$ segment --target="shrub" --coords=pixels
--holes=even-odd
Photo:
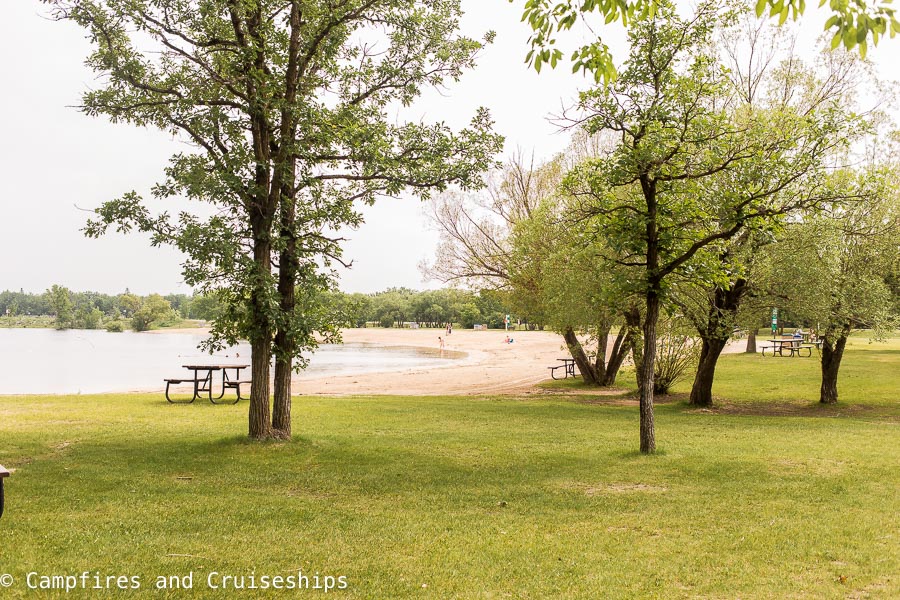
[[[654,372],[654,394],[667,394],[670,389],[678,380],[682,378],[686,371],[697,363],[699,356],[700,344],[696,339],[687,334],[687,330],[678,326],[672,318],[665,321],[661,320],[658,326],[657,349],[657,354]]]
[[[116,320],[108,322],[105,326],[106,332],[123,332],[125,328],[121,320]]]

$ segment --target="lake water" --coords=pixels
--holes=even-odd
[[[198,350],[197,345],[205,338],[203,334],[110,332],[93,330],[0,329],[0,395],[17,394],[63,394],[96,393],[164,389],[163,379],[188,373],[180,365],[192,363],[250,364],[250,346],[243,344],[211,356]],[[314,354],[307,370],[297,377],[301,379],[334,375],[439,367],[448,365],[463,355],[435,350],[409,347],[383,347],[360,344],[324,345]]]

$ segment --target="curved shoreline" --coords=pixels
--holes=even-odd
[[[325,377],[296,377],[292,386],[292,393],[306,395],[462,395],[518,393],[530,390],[534,385],[548,378],[547,367],[556,364],[556,359],[564,355],[561,337],[549,332],[509,332],[514,341],[510,344],[504,343],[508,333],[501,330],[476,331],[472,330],[456,330],[448,337],[439,329],[349,329],[341,331],[344,343],[371,343],[383,346],[397,345],[436,349],[439,337],[444,337],[446,351],[464,352],[469,356],[459,363],[399,371]]]
[[[342,331],[343,344],[386,348],[412,348],[434,355],[440,353],[438,337],[445,339],[445,352],[459,358],[436,365],[401,366],[327,375],[305,371],[293,376],[292,395],[360,396],[377,395],[418,396],[519,394],[533,392],[536,384],[549,379],[548,367],[558,365],[558,359],[570,356],[560,335],[550,332],[523,332],[457,330],[447,337],[442,329],[346,329]],[[160,386],[138,386],[100,392],[104,394],[161,393],[163,378],[172,374],[159,372]],[[156,330],[149,334],[181,334],[204,335],[208,330],[204,328]],[[743,352],[745,340],[731,342],[723,353]],[[79,395],[79,393],[59,394],[0,394],[0,396],[44,395]],[[508,334],[514,338],[513,344],[504,343]]]
[[[303,372],[292,377],[292,394],[348,396],[367,395],[408,395],[421,396],[498,394],[521,393],[532,390],[535,385],[549,378],[548,367],[558,364],[557,359],[569,355],[560,335],[545,331],[517,331],[489,330],[481,331],[457,329],[447,337],[442,329],[415,329],[357,328],[341,330],[342,342],[346,344],[368,344],[383,347],[400,346],[439,351],[438,337],[445,338],[445,351],[467,354],[458,363],[389,371],[371,371],[323,376]],[[152,333],[203,333],[205,329],[183,329],[157,330]],[[504,343],[508,335],[515,341],[510,344]]]

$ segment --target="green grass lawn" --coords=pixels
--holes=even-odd
[[[328,596],[368,598],[900,598],[900,409],[900,339],[879,346],[854,338],[842,369],[838,407],[817,408],[817,360],[734,355],[721,358],[715,393],[724,409],[697,412],[675,398],[656,406],[659,455],[637,454],[638,409],[618,399],[581,393],[573,395],[559,381],[542,395],[519,398],[296,398],[294,442],[259,444],[245,440],[247,406],[169,405],[158,395],[0,397],[0,463],[16,471],[7,482],[7,510],[0,522],[0,572],[15,579],[0,597],[90,597],[96,593],[28,590],[28,572],[36,584],[42,575],[138,576],[141,590],[113,591],[109,597],[279,597],[321,595],[322,590],[215,590],[207,584],[222,585],[223,576],[295,576],[344,577],[347,587]],[[156,576],[193,576],[192,591],[156,591]]]
[[[849,339],[838,377],[839,402],[837,406],[819,406],[821,368],[819,355],[814,349],[810,357],[776,357],[757,354],[729,354],[720,356],[713,391],[714,397],[719,405],[763,413],[778,414],[792,408],[790,412],[831,416],[853,414],[858,416],[874,411],[879,416],[900,416],[900,337],[892,337],[882,342],[870,342],[863,333],[856,333]],[[592,389],[577,378],[544,382],[541,387],[547,390],[587,391]],[[633,368],[624,367],[617,378],[622,397],[632,397],[636,392]],[[671,390],[676,400],[687,400],[693,380],[693,372],[689,371]]]
[[[773,404],[814,405],[818,403],[821,380],[821,368],[819,356],[813,349],[811,357],[777,357],[745,354],[725,355],[720,358],[713,390],[714,396],[732,404],[744,404],[769,405]],[[883,342],[870,343],[865,337],[853,337],[849,339],[838,377],[839,404],[843,407],[877,407],[879,412],[900,415],[900,338],[893,337]],[[693,377],[692,372],[673,388],[673,393],[689,393]],[[626,379],[632,384],[633,376]]]

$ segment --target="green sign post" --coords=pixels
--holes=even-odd
[[[777,331],[778,310],[777,308],[773,308],[772,313],[772,323],[771,321],[772,334],[775,335]]]

